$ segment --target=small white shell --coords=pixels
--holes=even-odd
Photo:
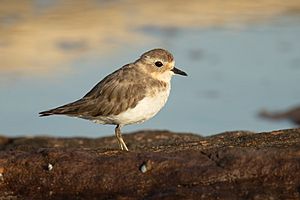
[[[47,167],[50,172],[53,168],[53,165],[50,163],[48,163]]]
[[[146,173],[148,171],[147,167],[147,163],[143,163],[140,167],[141,168],[139,168],[142,173]]]

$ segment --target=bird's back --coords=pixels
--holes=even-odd
[[[147,85],[150,80],[151,83],[151,78],[146,76],[146,74],[134,68],[134,64],[128,64],[119,69],[106,77],[92,88],[84,97],[76,101],[53,109],[39,113],[40,116],[59,115],[65,115],[84,118],[89,119],[97,118],[99,116],[104,116],[117,115],[121,113],[130,108],[134,108],[138,103],[138,102],[144,98],[147,92]],[[153,79],[152,82],[156,82]]]

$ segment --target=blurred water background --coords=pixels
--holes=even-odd
[[[174,54],[177,66],[188,73],[188,77],[175,76],[172,81],[172,91],[168,102],[158,115],[143,124],[126,126],[123,131],[128,132],[143,129],[166,129],[179,132],[190,132],[207,135],[234,130],[265,131],[288,128],[295,126],[287,121],[276,122],[263,120],[256,115],[262,109],[267,108],[271,110],[285,109],[300,104],[300,0],[268,0],[254,1],[232,0],[224,1],[218,0],[206,1],[192,0],[188,1],[172,0],[159,1],[133,0],[116,0],[110,1],[92,0],[88,1],[28,0],[21,1],[3,0],[0,6],[0,134],[11,136],[26,135],[81,136],[94,137],[112,135],[114,127],[109,125],[98,125],[84,120],[58,116],[39,118],[38,112],[76,100],[81,97],[105,76],[123,65],[136,59],[145,51],[158,47],[166,48]]]

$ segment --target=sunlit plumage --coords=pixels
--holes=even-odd
[[[74,102],[47,111],[39,112],[40,116],[59,115],[65,115],[73,117],[77,117],[90,120],[96,123],[117,125],[115,129],[115,133],[122,151],[128,149],[121,135],[121,127],[125,125],[136,123],[140,123],[153,117],[165,104],[170,93],[171,85],[170,81],[173,74],[180,74],[186,76],[186,73],[176,68],[174,59],[171,53],[163,49],[153,49],[143,54],[139,59],[134,62],[124,66],[106,77],[101,81],[90,91],[82,98]]]

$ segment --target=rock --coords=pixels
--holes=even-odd
[[[253,199],[257,200],[274,199],[300,199],[300,129],[291,129],[266,133],[236,132],[228,132],[208,137],[203,137],[191,134],[175,133],[164,131],[145,131],[124,135],[124,139],[128,143],[129,152],[119,151],[115,137],[109,137],[96,139],[80,138],[53,138],[47,137],[21,138],[0,138],[0,199],[150,199],[223,199],[227,200],[242,199]]]
[[[296,107],[291,108],[286,111],[282,111],[272,112],[265,110],[261,110],[263,111],[259,112],[259,116],[267,119],[274,120],[288,120],[299,126],[300,126],[300,106],[296,106]]]

